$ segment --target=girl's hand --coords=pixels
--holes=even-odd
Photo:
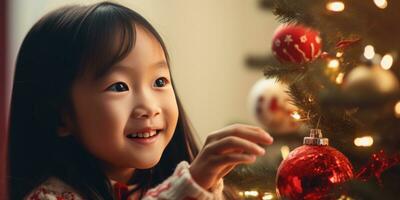
[[[207,137],[205,144],[203,148],[191,164],[189,170],[194,180],[201,186],[206,189],[209,189],[216,184],[218,180],[230,172],[236,165],[245,163],[249,164],[255,162],[257,156],[263,155],[266,151],[258,145],[272,144],[273,138],[261,128],[248,125],[236,124],[224,128],[214,132]]]

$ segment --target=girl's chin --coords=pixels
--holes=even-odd
[[[159,159],[150,160],[144,159],[142,159],[140,163],[136,163],[135,168],[138,169],[148,169],[153,167],[158,164],[159,160],[160,162],[160,157]]]

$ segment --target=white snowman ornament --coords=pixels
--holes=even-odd
[[[279,135],[295,133],[299,130],[301,124],[296,118],[295,114],[298,109],[293,105],[292,100],[289,94],[289,89],[287,85],[281,82],[274,78],[267,79],[263,78],[256,82],[252,88],[249,97],[249,106],[252,114],[261,125],[271,134],[275,135]]]

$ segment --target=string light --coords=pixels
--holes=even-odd
[[[354,139],[354,142],[355,146],[362,147],[368,147],[372,146],[373,142],[374,142],[372,137],[370,136],[362,136],[364,137],[359,137]]]
[[[251,191],[244,191],[243,196],[246,197],[258,197],[259,195],[258,191],[253,191],[255,190]]]
[[[338,84],[342,84],[343,82],[344,77],[344,73],[339,73],[337,77],[336,78],[336,83]]]
[[[364,49],[364,57],[368,59],[373,59],[375,55],[375,51],[373,46],[371,45],[367,45]]]
[[[339,67],[340,63],[338,59],[331,59],[328,63],[328,67],[333,69],[337,69]]]
[[[388,70],[392,67],[393,63],[393,57],[389,54],[385,54],[387,55],[384,55],[381,61],[381,67],[386,70]]]
[[[379,8],[384,9],[386,8],[388,4],[387,0],[374,0],[375,5]]]
[[[337,52],[336,54],[336,58],[337,57],[339,58],[343,56],[343,52]]]
[[[273,193],[269,192],[265,192],[262,198],[262,200],[272,200],[274,197]]]
[[[286,159],[290,152],[290,148],[287,146],[285,145],[280,148],[281,154],[283,159]]]
[[[326,9],[334,12],[342,12],[345,8],[345,4],[341,1],[333,1],[326,4]]]
[[[354,200],[354,199],[350,197],[345,195],[341,195],[337,200]]]
[[[294,111],[293,113],[292,111],[291,117],[295,119],[296,120],[300,120],[301,119],[301,115],[296,111]]]
[[[397,118],[400,118],[400,101],[398,101],[395,105],[394,109],[395,115]]]

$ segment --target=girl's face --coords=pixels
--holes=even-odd
[[[86,149],[102,162],[108,175],[113,174],[119,177],[123,172],[127,176],[131,176],[134,168],[146,169],[157,164],[165,148],[172,138],[178,119],[178,109],[173,88],[171,84],[171,79],[164,52],[160,44],[152,34],[142,27],[136,25],[136,41],[135,46],[123,60],[116,64],[106,76],[98,81],[94,81],[86,75],[74,83],[72,90],[72,97],[76,116],[77,136]],[[156,133],[156,135],[146,139],[130,138],[135,135],[145,137]]]

